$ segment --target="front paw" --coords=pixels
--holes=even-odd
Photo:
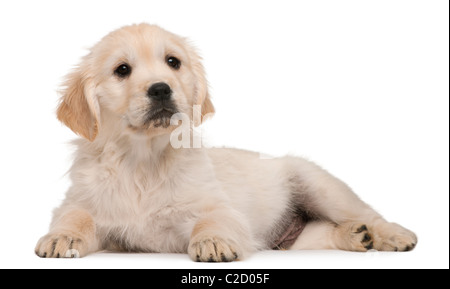
[[[374,246],[375,249],[381,251],[409,251],[414,249],[417,243],[417,238],[415,234],[409,230],[395,223],[385,223],[374,226],[375,241]]]
[[[194,238],[190,243],[188,249],[188,253],[192,260],[199,262],[229,262],[237,260],[241,254],[237,248],[236,244],[231,244],[227,242],[221,238],[217,237],[204,237],[200,238]]]
[[[66,234],[47,234],[39,240],[35,249],[35,253],[40,257],[45,258],[77,258],[81,257],[85,255],[87,251],[87,243],[80,238]]]

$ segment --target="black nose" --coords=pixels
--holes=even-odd
[[[149,97],[155,100],[160,101],[165,100],[169,100],[172,94],[172,91],[168,84],[162,82],[160,83],[159,83],[152,84],[147,93]]]

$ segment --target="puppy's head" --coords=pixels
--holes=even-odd
[[[58,119],[74,131],[90,141],[94,140],[104,130],[122,130],[134,133],[153,135],[171,132],[174,128],[170,123],[171,116],[179,112],[192,117],[194,105],[200,105],[202,117],[215,111],[210,100],[204,70],[199,57],[193,48],[185,39],[152,25],[141,24],[124,27],[109,34],[93,47],[74,72],[68,75],[57,112]]]

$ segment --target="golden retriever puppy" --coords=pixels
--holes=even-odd
[[[193,146],[192,126],[199,126],[203,118],[214,112],[203,67],[197,54],[187,40],[153,25],[141,24],[124,27],[109,34],[98,43],[67,78],[57,112],[58,119],[83,138],[76,141],[77,152],[70,174],[72,183],[61,206],[55,210],[49,233],[38,241],[35,251],[39,257],[81,257],[100,250],[140,252],[174,252],[187,253],[195,261],[226,262],[244,258],[256,250],[275,249],[338,249],[354,251],[366,251],[370,249],[393,251],[409,251],[418,243],[415,234],[399,225],[389,222],[358,198],[347,185],[313,163],[300,158],[290,157],[262,160],[257,153],[232,149],[187,148],[179,143],[181,137]]]

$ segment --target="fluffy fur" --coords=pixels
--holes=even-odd
[[[98,43],[67,78],[57,113],[58,119],[84,138],[76,141],[77,148],[76,157],[70,172],[72,183],[61,206],[55,210],[49,233],[40,239],[36,247],[36,255],[43,257],[80,257],[101,250],[148,252],[186,252],[194,261],[231,261],[244,258],[254,251],[272,248],[272,243],[283,234],[293,217],[301,215],[308,222],[302,234],[289,249],[336,249],[363,251],[370,249],[403,251],[413,249],[417,242],[415,234],[395,223],[389,223],[354,194],[348,186],[316,165],[301,158],[287,157],[262,161],[256,153],[231,149],[175,149],[170,144],[170,138],[177,125],[157,125],[168,121],[167,112],[157,122],[148,117],[157,104],[147,93],[154,83],[165,82],[172,89],[171,104],[181,113],[192,116],[194,105],[200,106],[202,117],[212,113],[214,109],[209,96],[206,78],[199,56],[185,39],[152,25],[142,24],[124,27],[109,34]],[[116,67],[125,63],[131,67],[131,74],[121,78],[115,73]],[[167,64],[168,56],[174,56],[181,61],[181,67],[177,70]],[[191,119],[194,125],[200,125],[198,121]]]

